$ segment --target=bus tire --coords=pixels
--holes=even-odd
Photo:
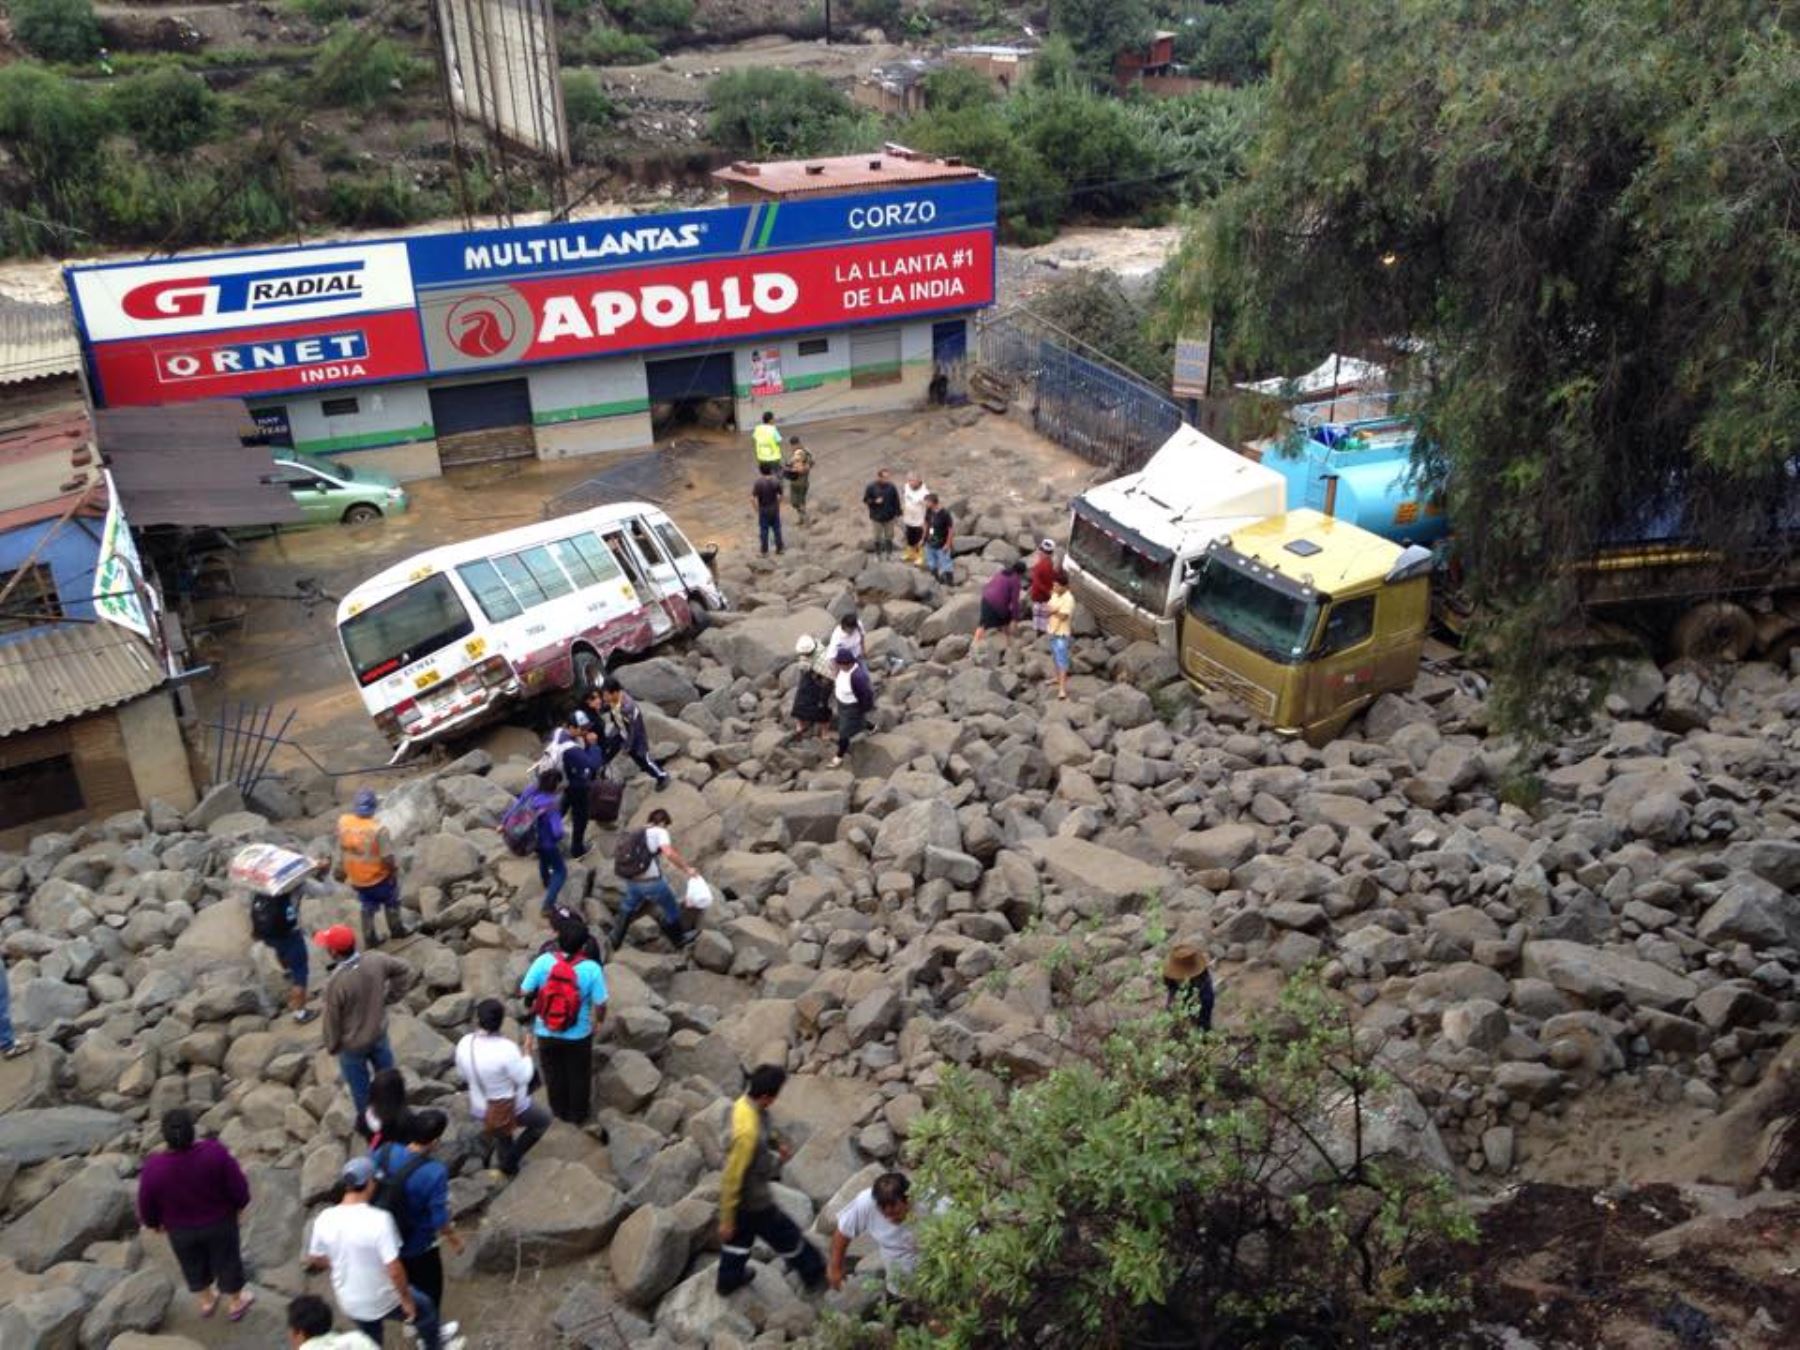
[[[606,667],[600,656],[590,648],[580,647],[574,651],[572,659],[572,685],[579,698],[591,689],[598,688],[603,681]]]
[[[1745,659],[1756,646],[1757,632],[1754,620],[1743,607],[1729,601],[1708,601],[1690,607],[1674,624],[1670,637],[1674,656],[1706,661],[1717,660],[1736,662]]]
[[[696,635],[706,630],[711,624],[711,613],[706,603],[698,594],[689,593],[688,600],[690,613],[689,634]]]

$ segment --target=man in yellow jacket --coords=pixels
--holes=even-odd
[[[772,411],[764,413],[760,422],[753,430],[753,444],[755,460],[760,471],[766,466],[771,472],[780,471],[783,461],[782,436],[775,424],[775,416]]]
[[[348,883],[357,893],[361,907],[364,947],[376,947],[382,942],[375,925],[376,912],[385,908],[389,937],[397,938],[406,936],[397,883],[397,866],[390,834],[375,818],[378,800],[374,791],[364,788],[357,793],[350,810],[339,818],[337,835],[337,862],[333,873],[337,880]]]
[[[776,1205],[769,1185],[791,1151],[777,1139],[766,1115],[785,1083],[786,1073],[780,1066],[764,1065],[752,1071],[745,1094],[732,1102],[730,1140],[720,1188],[720,1225],[721,1255],[715,1287],[722,1297],[754,1280],[747,1268],[754,1242],[760,1238],[798,1274],[810,1290],[822,1288],[826,1279],[823,1260],[818,1250],[806,1240],[798,1226]]]

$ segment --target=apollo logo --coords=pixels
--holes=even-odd
[[[554,295],[544,301],[536,341],[545,345],[572,338],[588,340],[611,336],[638,322],[659,329],[675,329],[689,324],[700,326],[782,314],[793,308],[800,298],[798,282],[786,273],[757,273],[746,279],[729,275],[716,284],[703,278],[685,286],[654,284],[634,290],[598,290],[586,296]]]
[[[361,303],[364,298],[364,264],[361,260],[213,276],[182,277],[142,284],[125,293],[119,305],[130,318],[145,321],[187,319],[218,314],[247,313],[334,301]]]

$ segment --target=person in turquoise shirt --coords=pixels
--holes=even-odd
[[[538,955],[521,982],[521,994],[532,1000],[533,1037],[552,1115],[579,1126],[586,1123],[591,1112],[593,1037],[604,1021],[607,989],[601,965],[583,955],[587,931],[575,922],[558,925],[556,950]]]

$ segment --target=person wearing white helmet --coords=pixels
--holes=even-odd
[[[803,634],[796,642],[795,653],[799,670],[791,712],[795,722],[795,741],[804,741],[810,731],[815,731],[820,740],[830,740],[834,714],[834,682],[836,671],[833,649],[819,643],[811,634]]]

